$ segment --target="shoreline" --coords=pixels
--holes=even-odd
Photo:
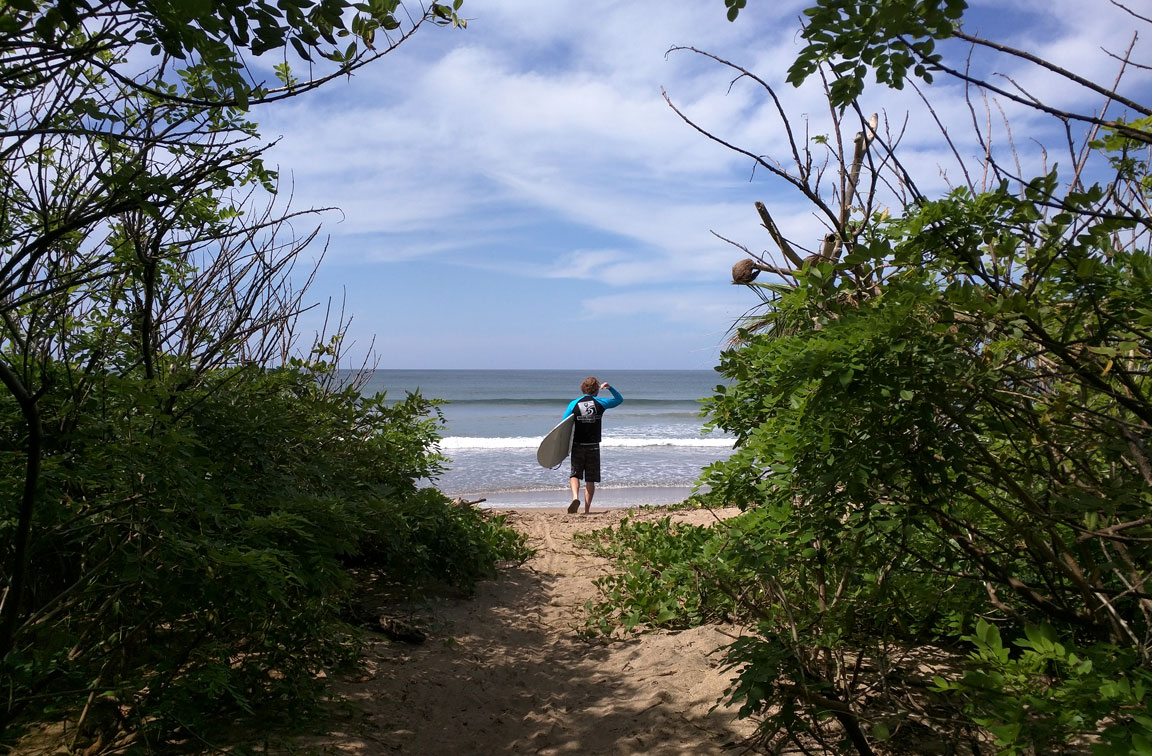
[[[678,504],[691,494],[691,486],[635,487],[598,486],[593,499],[591,514],[598,511],[624,509],[647,506],[657,507]],[[483,509],[499,511],[516,511],[527,510],[556,513],[565,513],[570,500],[570,491],[566,487],[543,490],[456,494],[466,500],[485,499],[476,506]],[[580,512],[583,513],[583,496],[582,492]]]

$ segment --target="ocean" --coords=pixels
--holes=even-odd
[[[561,417],[569,402],[580,395],[579,386],[587,374],[561,370],[375,370],[361,391],[367,395],[386,390],[388,400],[402,400],[406,392],[419,390],[424,397],[445,400],[441,450],[450,460],[448,471],[431,483],[449,496],[484,501],[483,506],[496,508],[561,507],[569,503],[567,459],[558,469],[540,468],[535,459],[536,446]],[[710,370],[628,370],[596,374],[623,394],[624,403],[607,411],[603,419],[602,472],[592,509],[678,502],[686,497],[703,467],[732,453],[732,439],[719,434],[704,434],[700,399],[710,396],[722,377]]]

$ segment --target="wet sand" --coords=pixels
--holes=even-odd
[[[614,488],[607,486],[598,486],[594,495],[592,510],[615,509],[649,506],[666,506],[681,502],[691,494],[691,487],[646,487]],[[567,487],[536,491],[499,492],[482,495],[485,501],[478,506],[499,511],[527,509],[564,512],[571,499],[570,491]],[[581,512],[583,508],[584,492],[581,488]]]

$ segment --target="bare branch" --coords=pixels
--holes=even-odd
[[[1114,90],[1106,88],[1029,52],[964,33],[958,29],[953,32],[955,37],[977,45],[993,49],[1023,59],[1048,70],[1091,91],[1117,102],[1143,115],[1152,115],[1152,109],[1143,104],[1125,97]],[[1055,114],[1060,112],[1040,105],[1038,101],[1033,100],[1039,108]]]

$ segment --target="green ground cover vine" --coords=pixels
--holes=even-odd
[[[714,561],[724,549],[729,535],[726,530],[671,522],[670,516],[654,521],[635,521],[625,517],[616,528],[578,535],[578,541],[597,554],[615,560],[619,570],[595,580],[602,599],[587,604],[590,632],[608,634],[617,626],[629,631],[642,628],[684,628],[727,617],[737,609],[737,603],[725,594],[718,582]]]

